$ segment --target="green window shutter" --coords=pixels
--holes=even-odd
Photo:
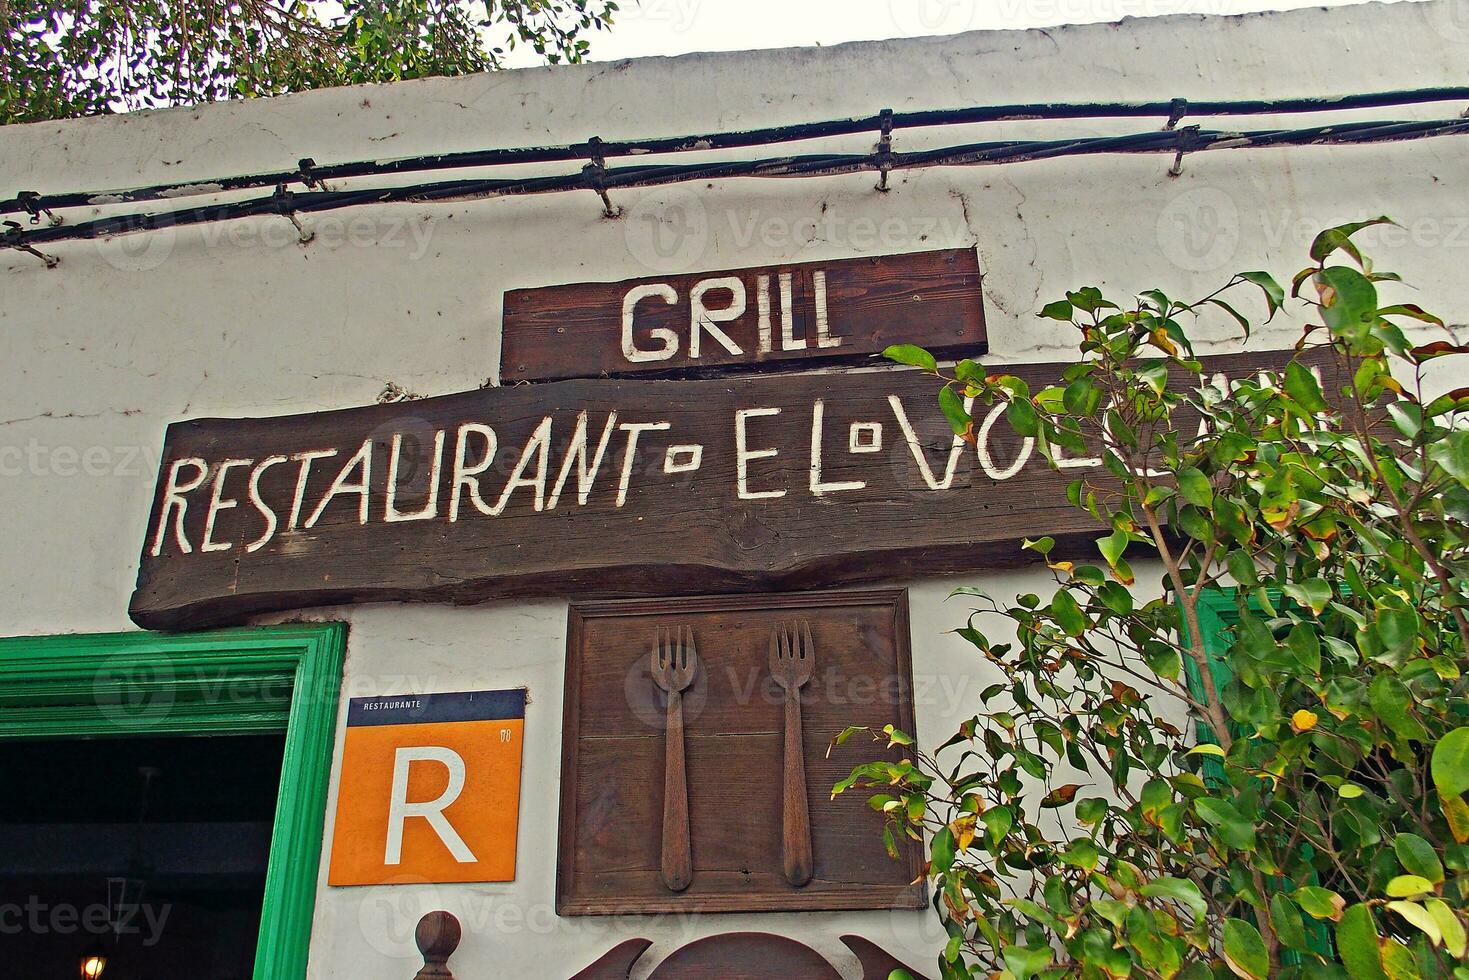
[[[1207,663],[1216,690],[1222,692],[1233,678],[1228,653],[1239,616],[1235,588],[1220,588],[1200,596],[1197,611],[1200,631],[1203,637]],[[1331,935],[1323,922],[1306,915],[1304,923],[1308,948],[1329,961],[1335,959]],[[1186,685],[1191,696],[1200,701],[1206,698],[1202,675],[1192,658],[1184,657]],[[1215,757],[1205,756],[1202,765],[1202,778],[1210,785],[1220,786],[1226,783],[1223,763]],[[1267,881],[1272,893],[1294,891],[1297,885],[1289,878],[1275,877]],[[1196,726],[1197,740],[1201,743],[1219,744],[1208,725],[1198,722]],[[1293,950],[1282,950],[1282,964],[1289,966],[1304,966],[1303,958]],[[1250,727],[1230,723],[1231,735],[1236,739],[1249,737]],[[1309,844],[1301,844],[1301,856],[1308,865],[1316,854]],[[1248,601],[1249,612],[1258,615],[1266,614],[1252,596]],[[1319,877],[1313,869],[1306,884],[1319,885]],[[1181,622],[1185,642],[1191,642],[1187,622]]]
[[[117,737],[170,734],[201,736],[276,731],[285,733],[284,757],[268,864],[253,980],[300,980],[305,977],[325,824],[325,810],[345,652],[346,624],[285,625],[174,634],[141,632],[0,638],[0,740],[48,737]]]

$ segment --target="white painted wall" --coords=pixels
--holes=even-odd
[[[1393,214],[1407,229],[1371,235],[1380,262],[1422,287],[1413,299],[1461,324],[1469,318],[1461,277],[1469,251],[1469,139],[1371,147],[1218,152],[1190,157],[1176,180],[1163,157],[1094,158],[896,175],[891,194],[875,194],[872,175],[785,181],[739,180],[615,195],[628,215],[608,221],[590,192],[513,200],[385,206],[306,218],[317,239],[303,248],[283,218],[57,247],[57,270],[17,253],[0,254],[0,514],[0,635],[123,629],[165,424],[180,417],[300,413],[370,403],[389,382],[425,396],[474,388],[496,374],[500,296],[506,288],[969,245],[980,252],[995,361],[1066,358],[1066,334],[1032,312],[1075,285],[1199,295],[1239,268],[1294,272],[1315,229],[1364,215]],[[639,61],[338,90],[266,101],[0,129],[0,189],[52,191],[117,187],[290,167],[302,156],[325,162],[469,149],[744,128],[876,112],[1005,102],[1319,95],[1464,83],[1469,56],[1469,0],[1218,18],[1177,17],[1073,28]],[[381,606],[311,612],[352,623],[344,696],[530,686],[518,882],[395,889],[320,889],[311,977],[411,977],[410,931],[420,912],[441,906],[460,914],[469,935],[453,963],[461,977],[565,977],[623,938],[641,934],[657,941],[648,963],[696,935],[751,928],[801,937],[856,975],[837,935],[857,931],[924,965],[941,940],[923,912],[557,920],[552,909],[565,603],[547,600],[465,608]],[[948,733],[989,679],[948,630],[964,610],[943,600],[952,582],[911,583],[920,736],[930,741]],[[1143,123],[999,124],[965,132],[960,139],[1132,131]],[[1044,587],[1037,574],[971,575],[998,592]],[[656,248],[648,215],[691,231]],[[1251,343],[1284,347],[1297,325],[1283,322]],[[1397,117],[1455,116],[1464,106],[1436,106]],[[933,134],[900,133],[900,149],[934,142]]]

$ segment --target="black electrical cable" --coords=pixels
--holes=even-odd
[[[1469,134],[1469,119],[1361,122],[1293,129],[1235,132],[1188,129],[1152,131],[1113,137],[1093,137],[1064,140],[987,142],[905,153],[823,154],[687,165],[646,165],[603,169],[599,175],[600,185],[607,190],[730,177],[796,177],[852,173],[872,170],[997,164],[1094,154],[1204,152],[1213,150],[1284,146],[1361,144]],[[164,212],[117,215],[82,223],[25,229],[15,224],[0,237],[0,245],[25,249],[52,242],[83,239],[256,216],[320,212],[377,203],[493,197],[588,189],[584,173],[529,178],[474,178],[395,187],[295,193],[279,188],[271,196]]]
[[[1171,128],[1185,115],[1200,117],[1347,111],[1357,109],[1469,100],[1469,87],[1442,87],[1329,97],[1188,102],[1182,99],[1141,103],[1037,103],[895,113],[886,111],[871,116],[742,131],[615,142],[591,141],[570,145],[482,150],[394,159],[358,161],[322,166],[303,158],[296,169],[184,183],[161,184],[138,188],[46,194],[23,192],[0,202],[0,214],[38,213],[73,207],[139,202],[296,184],[315,190],[326,180],[506,165],[588,160],[754,147],[862,133],[1007,121],[1119,118],[1158,116],[1168,119]]]

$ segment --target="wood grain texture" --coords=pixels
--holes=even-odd
[[[458,948],[462,937],[461,925],[457,917],[446,911],[439,910],[429,912],[422,916],[415,929],[415,942],[425,962],[413,980],[455,980],[446,962]]]
[[[877,591],[630,601],[574,606],[569,618],[556,907],[561,914],[804,909],[922,908],[924,900],[919,849],[910,846],[896,862],[883,850],[880,816],[869,809],[860,793],[830,799],[830,789],[858,763],[881,755],[880,746],[856,738],[826,754],[832,739],[849,724],[913,728],[906,596],[903,592]],[[688,890],[674,895],[662,884],[657,829],[663,807],[661,707],[651,693],[643,640],[660,621],[687,624],[696,635],[702,668],[684,697],[693,881]],[[797,888],[788,881],[783,861],[784,692],[768,674],[770,625],[781,617],[807,619],[821,658],[810,682],[800,688],[805,722],[803,743],[813,871],[810,881]]]
[[[1065,500],[1064,485],[1080,471],[1054,472],[999,419],[980,430],[980,448],[957,443],[938,409],[933,379],[910,370],[677,382],[578,381],[497,389],[349,410],[259,420],[193,420],[170,425],[130,614],[145,629],[180,629],[239,622],[252,614],[314,605],[413,600],[465,603],[516,596],[567,595],[582,597],[787,589],[913,578],[1027,561],[1018,541],[1046,535],[1090,549],[1099,527]],[[1205,359],[1208,369],[1236,377],[1289,359],[1280,352]],[[488,441],[472,425],[493,429],[496,450],[468,485],[454,477],[459,437],[466,439],[465,470],[482,462]],[[1063,363],[1010,367],[1036,390],[1059,379]],[[569,453],[581,418],[588,455]],[[579,461],[592,471],[584,502],[578,491]],[[588,462],[604,433],[608,442],[598,467]],[[399,520],[388,521],[390,488]]]
[[[816,951],[792,939],[763,933],[746,932],[722,934],[695,941],[680,948],[658,965],[651,974],[649,980],[773,980],[841,980],[841,975]]]
[[[917,343],[941,353],[975,357],[987,351],[979,269],[973,248],[604,282],[563,285],[508,291],[504,300],[501,383],[607,377],[693,377],[740,371],[788,369],[798,365],[860,363],[894,343]],[[698,359],[690,356],[691,291],[699,281],[730,277],[741,280],[745,294],[745,314],[719,327],[742,353],[734,354],[719,342],[704,335]],[[677,355],[661,361],[631,362],[623,351],[623,305],[628,289],[647,284],[666,284],[678,299],[646,298],[635,305],[632,336],[638,348],[661,350],[665,343],[657,331],[670,331],[679,338]],[[819,297],[815,274],[822,273],[829,336],[838,346],[819,347],[815,317]],[[791,335],[801,349],[783,350],[781,275],[789,276]],[[758,293],[765,276],[772,350],[762,350]],[[708,307],[725,307],[731,302],[730,290],[718,290],[705,297]]]

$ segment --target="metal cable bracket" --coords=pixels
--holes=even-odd
[[[1201,128],[1196,125],[1178,128],[1177,147],[1174,162],[1167,173],[1171,177],[1177,177],[1181,175],[1184,154],[1196,146]]]
[[[884,108],[880,114],[880,137],[876,152],[877,165],[880,172],[880,180],[875,189],[883,193],[888,192],[889,173],[892,167],[893,156],[892,147],[892,136],[894,113],[891,108]]]
[[[0,247],[12,248],[29,254],[42,260],[47,269],[54,269],[59,265],[60,259],[56,256],[41,252],[32,246],[22,241],[23,228],[17,221],[7,220],[3,223],[5,230],[0,235]]]
[[[1171,103],[1169,117],[1164,128],[1166,130],[1174,130],[1187,112],[1188,108],[1188,101],[1183,98],[1174,98]]]
[[[314,231],[307,231],[296,216],[296,210],[293,203],[294,195],[286,189],[286,185],[282,183],[277,185],[271,200],[275,211],[289,220],[295,228],[298,234],[298,243],[303,246],[309,244],[315,237]]]
[[[305,157],[298,160],[298,173],[304,185],[309,189],[329,189],[314,173],[316,164],[313,158]]]
[[[604,206],[604,217],[615,219],[621,212],[612,205],[605,186],[606,160],[601,148],[603,144],[602,138],[594,136],[590,138],[587,145],[590,151],[591,161],[583,167],[582,173],[585,184],[599,195]]]
[[[63,219],[44,206],[40,205],[41,195],[34,191],[22,191],[17,194],[16,199],[30,216],[30,224],[40,224],[43,213],[53,227],[62,224]]]

